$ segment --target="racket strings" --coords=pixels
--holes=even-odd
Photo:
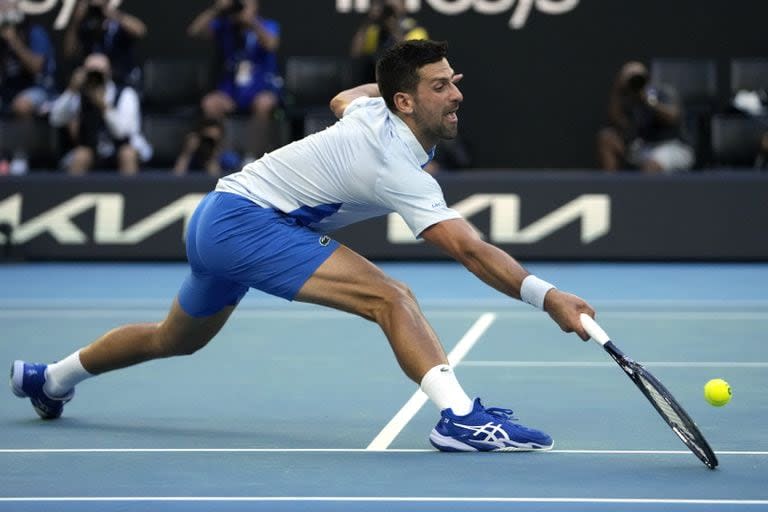
[[[672,406],[666,396],[657,389],[653,382],[646,380],[642,374],[640,379],[646,389],[650,394],[652,400],[660,409],[665,418],[670,422],[678,429],[689,439],[693,439],[694,437],[689,428],[687,423]]]

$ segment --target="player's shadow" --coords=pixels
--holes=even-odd
[[[255,446],[295,446],[303,441],[289,432],[281,432],[266,424],[241,424],[218,422],[211,420],[168,418],[136,419],[131,421],[102,419],[98,420],[74,418],[65,416],[56,420],[42,420],[34,418],[7,421],[9,426],[25,430],[27,438],[45,433],[47,441],[46,445],[57,444],[54,435],[59,434],[69,447],[77,443],[87,448],[95,439],[102,443],[106,440],[125,442],[137,447],[150,447],[197,446],[204,447]]]

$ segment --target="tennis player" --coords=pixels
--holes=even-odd
[[[90,377],[158,358],[192,354],[207,344],[219,331],[250,287],[287,299],[336,308],[376,322],[384,332],[404,373],[417,384],[441,411],[441,419],[430,435],[431,444],[443,451],[548,450],[554,445],[548,434],[519,424],[508,409],[488,408],[466,394],[449,364],[442,346],[408,286],[389,277],[368,260],[325,234],[366,218],[398,212],[415,235],[440,248],[490,286],[547,312],[562,329],[588,339],[578,315],[595,315],[588,303],[529,273],[507,253],[481,240],[469,223],[447,206],[438,183],[422,169],[432,158],[437,142],[457,136],[458,108],[464,97],[457,86],[463,75],[455,73],[447,59],[447,44],[433,41],[407,41],[390,48],[377,63],[377,84],[366,84],[339,93],[329,104],[339,121],[327,129],[264,155],[238,172],[219,179],[215,189],[203,199],[190,220],[186,243],[190,271],[163,322],[120,326],[62,360],[48,365],[14,361],[10,381],[15,395],[30,398],[37,413],[46,420],[61,416],[64,404],[73,398],[75,385]]]

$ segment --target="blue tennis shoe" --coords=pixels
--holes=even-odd
[[[525,451],[550,450],[554,444],[552,438],[543,432],[520,425],[513,416],[512,410],[497,408],[485,408],[479,398],[475,398],[472,412],[464,416],[455,416],[450,408],[441,411],[441,419],[431,433],[429,438],[432,445],[442,451]]]
[[[61,416],[64,405],[74,397],[74,389],[70,390],[65,396],[56,398],[49,397],[43,389],[46,379],[45,372],[48,366],[44,364],[27,363],[17,359],[11,366],[10,385],[13,392],[17,397],[23,398],[28,397],[38,415],[44,419],[55,419]]]

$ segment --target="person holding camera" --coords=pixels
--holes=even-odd
[[[55,127],[68,127],[73,138],[75,147],[63,157],[62,165],[70,175],[83,175],[93,168],[116,169],[123,175],[135,175],[139,169],[139,163],[147,161],[152,157],[152,149],[140,131],[141,112],[138,93],[130,86],[119,86],[112,80],[109,58],[103,54],[91,54],[86,58],[82,67],[74,70],[67,89],[53,103],[50,115],[50,122]]]
[[[116,83],[129,85],[135,89],[139,89],[141,82],[141,68],[136,57],[135,50],[137,42],[145,37],[147,32],[146,25],[138,18],[111,6],[107,0],[79,0],[63,38],[63,53],[66,58],[80,64],[85,56],[95,53],[105,54],[111,61],[112,75]]]
[[[38,24],[30,23],[21,9],[17,0],[0,0],[0,115],[11,115],[19,121],[17,130],[28,135],[35,116],[46,114],[54,87],[54,75],[56,67],[54,49],[47,30]],[[10,155],[0,156],[8,168],[8,172],[15,174],[25,174],[28,168],[26,148],[20,147],[14,151],[12,160],[8,163]]]
[[[209,119],[223,120],[226,116],[235,113],[244,113],[251,115],[248,152],[255,156],[260,156],[275,146],[273,120],[274,113],[280,104],[282,92],[282,79],[279,75],[276,51],[280,44],[280,26],[276,21],[259,16],[259,2],[255,0],[216,0],[213,5],[197,15],[188,27],[188,34],[193,37],[207,37],[215,41],[222,68],[216,89],[203,97],[201,104],[204,116]]]
[[[365,19],[353,36],[350,48],[350,56],[359,59],[363,67],[362,81],[375,81],[375,63],[377,58],[387,49],[399,42],[407,40],[425,40],[429,38],[427,30],[423,27],[413,18],[408,16],[403,0],[373,0]]]
[[[210,176],[216,177],[240,167],[242,163],[239,155],[234,151],[224,149],[225,125],[217,119],[201,119],[197,126],[186,135],[183,145],[174,165],[174,175],[183,176],[195,171],[201,171]]]
[[[683,141],[681,122],[681,108],[675,91],[669,88],[648,86],[649,74],[645,65],[635,60],[623,65],[617,75],[610,93],[608,113],[610,125],[599,132],[597,140],[597,150],[600,167],[604,170],[615,171],[628,168],[641,170],[648,173],[667,173],[691,169],[694,162],[693,149]]]

